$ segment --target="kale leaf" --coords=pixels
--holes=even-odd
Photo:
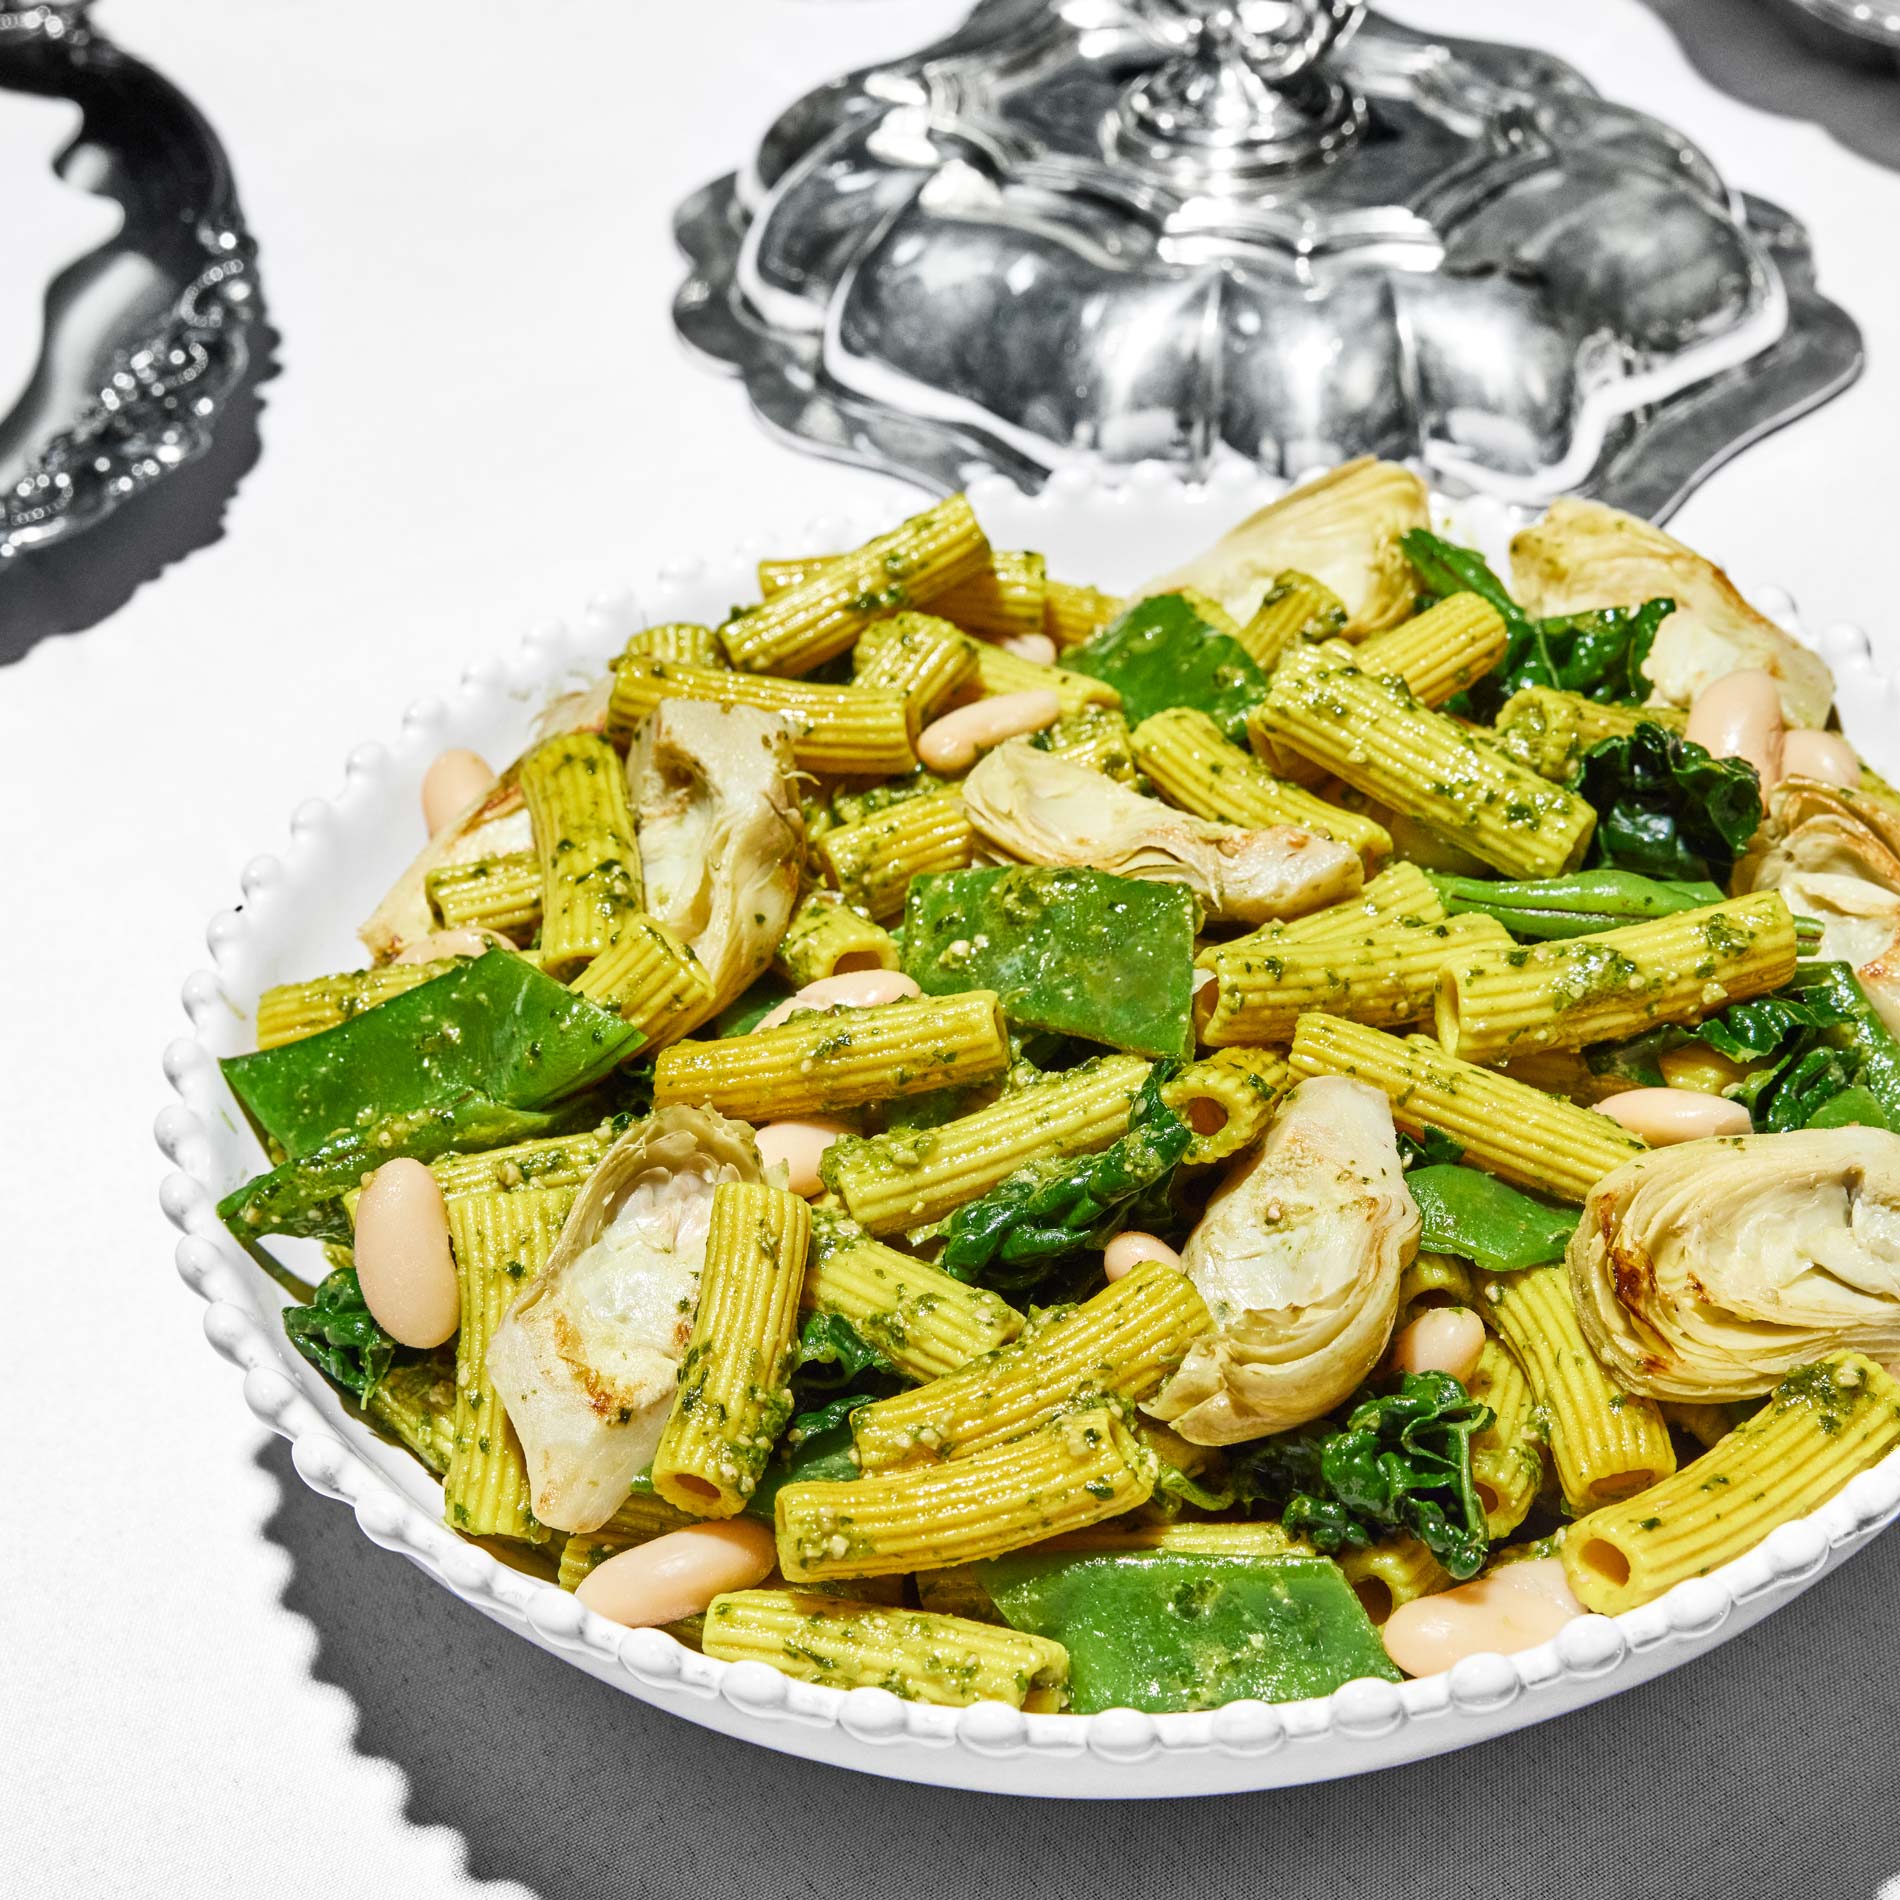
[[[890,1360],[863,1337],[848,1319],[828,1312],[813,1312],[807,1316],[798,1339],[793,1374],[802,1387],[815,1391],[827,1391],[846,1386],[868,1371],[895,1372]]]
[[[1497,668],[1470,690],[1461,709],[1488,720],[1513,693],[1530,686],[1554,686],[1603,703],[1642,703],[1651,689],[1642,669],[1662,623],[1676,609],[1673,599],[1655,598],[1635,607],[1612,607],[1573,615],[1537,618],[1526,614],[1481,556],[1422,529],[1403,535],[1404,550],[1429,591],[1438,598],[1464,591],[1478,594],[1498,610],[1507,625],[1507,651]]]
[[[1402,1166],[1407,1169],[1455,1165],[1461,1161],[1465,1152],[1464,1145],[1440,1128],[1427,1124],[1421,1138],[1416,1139],[1402,1129],[1396,1132],[1396,1140]]]
[[[357,1399],[359,1407],[365,1407],[389,1371],[397,1345],[370,1314],[353,1267],[333,1270],[320,1284],[309,1304],[287,1306],[282,1314],[285,1331],[297,1350]]]
[[[1494,1414],[1448,1374],[1405,1374],[1397,1392],[1363,1399],[1339,1428],[1318,1424],[1266,1438],[1229,1456],[1229,1475],[1240,1500],[1279,1511],[1284,1528],[1326,1554],[1366,1547],[1383,1535],[1401,1531],[1418,1537],[1456,1580],[1476,1576],[1488,1552],[1484,1515],[1471,1470],[1471,1438],[1491,1424]]]
[[[1741,758],[1715,759],[1702,747],[1656,724],[1644,723],[1629,735],[1601,741],[1584,755],[1576,788],[1598,813],[1590,861],[1664,880],[1709,880],[1725,884],[1737,855],[1745,848],[1761,822],[1761,785],[1754,767]]]
[[[1103,1152],[1032,1163],[1016,1171],[988,1193],[958,1209],[946,1224],[941,1267],[960,1278],[1003,1288],[1020,1288],[1040,1279],[1057,1259],[1099,1246],[1136,1218],[1166,1218],[1165,1194],[1173,1173],[1192,1141],[1192,1131],[1161,1099],[1160,1088],[1179,1065],[1157,1062],[1136,1099],[1128,1131]]]

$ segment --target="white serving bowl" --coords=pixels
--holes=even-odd
[[[283,855],[257,858],[242,873],[243,905],[214,917],[206,933],[214,968],[189,977],[182,993],[192,1032],[166,1048],[163,1067],[177,1097],[157,1117],[156,1138],[172,1164],[160,1201],[182,1236],[175,1253],[181,1277],[206,1303],[205,1334],[242,1373],[244,1398],[257,1418],[291,1441],[294,1467],[311,1488],[351,1505],[368,1538],[411,1559],[462,1600],[622,1691],[707,1727],[788,1752],[899,1779],[998,1792],[1066,1797],[1179,1797],[1299,1784],[1396,1764],[1483,1740],[1627,1689],[1708,1650],[1786,1603],[1900,1513],[1900,1451],[1807,1518],[1780,1528],[1748,1555],[1621,1617],[1585,1616],[1533,1651],[1469,1658],[1445,1675],[1398,1685],[1362,1679],[1323,1699],[1272,1705],[1244,1701],[1204,1714],[1024,1715],[995,1702],[957,1711],[904,1702],[878,1688],[846,1692],[796,1682],[759,1663],[723,1664],[687,1650],[659,1630],[621,1630],[551,1584],[510,1569],[443,1527],[440,1488],[415,1462],[375,1437],[289,1344],[277,1319],[283,1296],[218,1223],[215,1201],[265,1164],[219,1073],[217,1059],[251,1048],[254,1002],[267,986],[361,962],[354,930],[422,841],[418,786],[431,758],[452,744],[503,760],[523,749],[534,714],[551,694],[602,668],[640,625],[672,620],[715,621],[755,591],[758,556],[851,545],[892,524],[884,519],[826,519],[749,542],[710,562],[663,571],[648,587],[595,603],[578,625],[537,628],[511,658],[473,664],[452,696],[412,706],[393,745],[367,744],[350,755],[341,792],[298,807]],[[1061,474],[1036,498],[995,480],[974,485],[971,499],[996,545],[1044,549],[1056,574],[1121,589],[1180,560],[1283,488],[1252,476],[1190,488],[1162,471],[1137,468],[1113,485]],[[1880,769],[1893,773],[1900,750],[1900,689],[1875,669],[1866,636],[1844,627],[1816,642],[1836,668],[1850,734]],[[1455,530],[1496,556],[1512,522],[1495,503],[1445,508]],[[312,1281],[325,1270],[314,1243],[272,1243]],[[1786,595],[1757,587],[1756,603],[1800,632]]]

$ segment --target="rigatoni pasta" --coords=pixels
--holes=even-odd
[[[609,946],[638,909],[643,889],[624,766],[610,744],[592,733],[562,734],[542,744],[523,761],[519,775],[533,823],[536,855],[541,873],[542,961],[552,974],[565,977]]]
[[[774,959],[774,969],[796,987],[836,975],[873,969],[896,970],[900,960],[898,948],[890,933],[853,908],[839,891],[815,890],[807,893],[793,914]]]
[[[871,1007],[802,1010],[774,1028],[756,1031],[733,1047],[724,1042],[681,1041],[659,1054],[654,1073],[654,1103],[683,1102],[754,1121],[830,1113],[884,1100],[993,1080],[1010,1066],[1008,1038],[998,998],[993,991],[972,991],[944,997],[918,997]]]

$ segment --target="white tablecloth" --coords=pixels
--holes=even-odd
[[[149,1132],[181,977],[202,960],[201,927],[304,796],[336,786],[345,750],[540,617],[576,612],[589,594],[744,532],[910,491],[784,450],[756,429],[737,390],[688,361],[670,333],[672,205],[738,160],[772,111],[834,70],[914,44],[955,12],[945,0],[730,0],[692,6],[547,0],[533,7],[422,0],[365,9],[227,0],[106,0],[100,23],[175,78],[212,118],[234,159],[280,341],[281,372],[263,388],[262,455],[231,498],[221,538],[179,560],[90,632],[47,640],[0,676],[0,864],[16,897],[1,941],[8,1083],[4,1418],[7,1768],[0,1776],[0,1863],[7,1892],[429,1896],[486,1892],[768,1893],[1221,1890],[1247,1868],[1313,1871],[1384,1836],[1394,1891],[1481,1892],[1484,1842],[1576,1816],[1620,1867],[1592,1883],[1605,1895],[1691,1850],[1726,1895],[1822,1846],[1802,1831],[1821,1756],[1889,1746],[1897,1692],[1863,1604],[1897,1574],[1883,1550],[1692,1675],[1736,1687],[1720,1719],[1759,1733],[1709,1735],[1667,1681],[1613,1722],[1590,1718],[1481,1751],[1450,1777],[1403,1776],[1221,1810],[1011,1811],[964,1796],[909,1796],[710,1740],[613,1699],[466,1614],[297,1485],[199,1335],[200,1308],[173,1276]],[[1816,619],[1892,615],[1893,431],[1900,409],[1900,182],[1814,125],[1734,102],[1697,76],[1661,20],[1633,0],[1564,7],[1470,0],[1397,9],[1471,33],[1540,34],[1610,91],[1684,126],[1736,181],[1796,208],[1812,227],[1826,287],[1867,327],[1873,367],[1856,393],[1743,457],[1693,498],[1677,525],[1692,542],[1782,578]],[[1750,1744],[1777,1799],[1739,1825],[1713,1824],[1728,1749]],[[1704,1771],[1713,1779],[1698,1812],[1664,1803]],[[1717,2],[1673,9],[1707,37]]]

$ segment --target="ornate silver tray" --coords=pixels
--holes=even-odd
[[[747,171],[703,188],[677,212],[676,233],[694,268],[674,304],[678,331],[703,356],[739,372],[764,422],[807,446],[947,489],[990,467],[1033,489],[1063,463],[1157,459],[1198,476],[1234,458],[1285,474],[1366,451],[1419,460],[1442,485],[1536,503],[1559,491],[1589,492],[1657,519],[1738,447],[1846,387],[1862,365],[1858,329],[1816,290],[1804,229],[1786,211],[1729,191],[1704,155],[1668,126],[1602,98],[1565,63],[1535,50],[1421,36],[1345,0],[983,0],[954,33],[910,56],[844,76],[797,101],[765,134]]]
[[[82,130],[60,163],[68,180],[121,203],[124,225],[111,241],[65,270],[49,291],[38,372],[0,420],[0,578],[19,566],[19,556],[68,539],[205,451],[217,418],[246,372],[257,305],[254,248],[245,230],[225,154],[209,124],[174,86],[91,28],[85,3],[0,11],[0,87],[72,100],[83,110]]]

